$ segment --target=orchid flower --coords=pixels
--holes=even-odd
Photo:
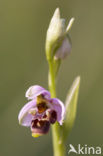
[[[32,86],[27,90],[25,97],[26,96],[28,100],[32,100],[25,105],[24,106],[21,110],[18,117],[19,123],[24,126],[32,128],[31,129],[32,135],[33,137],[37,137],[47,133],[49,131],[50,125],[50,124],[54,124],[56,121],[59,122],[60,125],[62,125],[64,117],[65,111],[64,105],[59,99],[55,98],[51,98],[50,92],[46,90],[40,86],[36,85]]]

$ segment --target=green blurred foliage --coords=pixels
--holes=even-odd
[[[103,0],[54,0],[56,1],[40,0],[0,0],[0,91],[1,89],[0,99],[0,156],[37,156],[43,155],[44,156],[53,156],[52,149],[51,133],[37,139],[32,138],[29,129],[19,126],[17,117],[21,108],[27,101],[24,95],[27,88],[34,84],[38,84],[47,88],[47,80],[48,68],[45,56],[45,48],[44,50],[46,32],[50,20],[56,7],[60,7],[62,17],[66,17],[67,23],[71,17],[75,17],[75,21],[70,34],[72,41],[72,53],[63,63],[59,72],[58,85],[58,96],[61,100],[65,101],[66,94],[75,77],[80,74],[81,78],[81,84],[78,105],[76,122],[66,145],[66,149],[68,152],[69,143],[75,145],[79,144],[98,145],[102,145],[103,141],[102,136],[103,126],[101,122],[102,121],[103,103],[103,97],[102,93],[103,87],[103,22]]]

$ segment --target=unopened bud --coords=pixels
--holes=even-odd
[[[61,19],[60,16],[60,11],[58,7],[55,11],[53,16],[50,22],[50,23],[49,27],[47,31],[46,42],[46,50],[47,58],[51,57],[52,54],[51,53],[55,50],[56,46],[58,46],[63,38],[65,33],[65,19]]]
[[[71,49],[71,43],[69,38],[68,37],[68,33],[73,23],[74,19],[75,18],[71,18],[71,19],[66,29],[65,20],[66,19],[62,19],[60,16],[60,11],[58,7],[55,11],[50,23],[49,27],[47,31],[46,42],[46,55],[48,60],[52,59],[52,58],[56,59],[60,59],[64,58],[70,53]]]

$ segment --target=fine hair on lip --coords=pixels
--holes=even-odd
[[[32,133],[36,133],[45,134],[49,131],[50,123],[49,121],[45,120],[40,120],[40,121],[37,119],[33,120],[32,121],[32,125],[31,130],[32,128]]]

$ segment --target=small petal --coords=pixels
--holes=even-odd
[[[20,124],[24,126],[25,126],[29,127],[31,124],[32,116],[33,115],[29,113],[30,110],[34,108],[35,108],[36,104],[36,100],[33,100],[29,102],[25,105],[24,106],[21,110],[18,117],[19,123]]]
[[[40,86],[36,85],[32,86],[27,90],[27,91],[25,95],[29,100],[32,99],[36,98],[38,95],[43,94],[46,98],[50,98],[50,93],[46,90]]]
[[[65,108],[63,103],[58,99],[57,98],[53,98],[52,101],[53,107],[54,109],[57,113],[57,120],[60,124],[61,125],[62,125],[64,118],[65,112]]]

